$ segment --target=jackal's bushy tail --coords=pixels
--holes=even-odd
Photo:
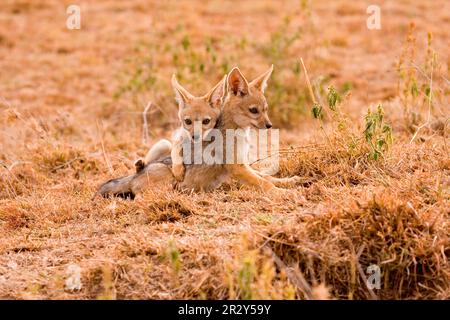
[[[144,161],[141,160],[136,163],[137,172],[134,174],[114,179],[109,180],[100,186],[94,197],[98,195],[105,197],[113,196],[128,199],[134,199],[137,191],[138,192],[144,188],[151,182],[156,182],[159,180],[163,180],[170,181],[172,178],[170,169],[171,163],[170,153],[171,151],[171,143],[165,139],[160,139],[149,151],[146,156]]]
[[[136,174],[126,176],[109,180],[100,186],[96,194],[96,195],[100,195],[105,198],[110,196],[119,197],[126,199],[134,199],[135,195],[132,190],[131,185],[132,181]]]
[[[128,199],[134,199],[135,195],[151,187],[155,187],[165,185],[174,185],[175,181],[171,169],[171,159],[170,156],[156,162],[152,162],[148,164],[137,173],[114,179],[109,180],[100,186],[96,194],[105,197],[113,196]]]

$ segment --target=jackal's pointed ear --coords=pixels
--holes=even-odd
[[[226,80],[227,76],[225,75],[219,83],[206,95],[206,99],[209,104],[214,108],[221,108],[226,89]]]
[[[252,86],[258,89],[259,89],[263,94],[267,86],[267,82],[271,75],[273,70],[273,63],[270,68],[266,72],[259,76],[250,83],[250,86]]]
[[[248,83],[247,81],[240,71],[238,67],[236,67],[232,69],[228,75],[227,80],[227,85],[228,91],[234,94],[235,95],[240,95],[242,96],[248,94]]]
[[[179,84],[176,78],[175,73],[172,77],[172,86],[174,90],[175,94],[176,101],[177,101],[180,108],[184,108],[187,102],[194,98],[190,93]]]

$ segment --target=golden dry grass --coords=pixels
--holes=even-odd
[[[0,5],[0,251],[0,298],[24,299],[124,299],[227,298],[440,299],[450,299],[449,156],[448,144],[450,43],[450,13],[448,1],[381,1],[382,31],[369,31],[366,27],[368,1],[244,1],[237,4],[231,1],[78,1],[82,9],[82,30],[66,30],[65,9],[72,1],[5,0]],[[182,83],[194,93],[203,93],[235,64],[252,78],[274,63],[275,70],[267,91],[273,121],[281,130],[283,146],[281,175],[301,175],[302,183],[283,199],[228,185],[210,194],[180,194],[167,187],[150,190],[134,201],[91,198],[100,182],[133,171],[133,163],[156,139],[169,136],[176,123],[176,112],[169,76],[176,71]],[[365,114],[381,102],[384,108],[384,121],[392,126],[394,141],[378,160],[370,159],[371,147],[364,137]],[[325,117],[322,121],[311,117],[312,104],[299,61],[300,55],[304,59]],[[381,266],[381,289],[368,290],[364,280],[366,268],[373,263]],[[76,291],[65,288],[72,264],[80,267],[82,288]],[[149,99],[155,104],[148,115],[150,141],[143,145],[142,112]],[[335,112],[327,106],[327,87],[333,85],[343,98]],[[432,91],[432,108],[427,104]]]

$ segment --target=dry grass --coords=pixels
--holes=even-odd
[[[449,18],[448,2],[382,1],[382,31],[368,31],[365,26],[367,2],[291,1],[282,2],[246,1],[237,6],[232,2],[154,1],[79,1],[82,8],[82,30],[72,31],[65,29],[65,1],[5,1],[0,4],[0,206],[0,297],[19,299],[140,299],[144,298],[257,299],[450,299],[450,227],[450,165],[448,145],[449,125]],[[209,194],[181,194],[167,188],[149,190],[134,201],[91,198],[99,183],[134,170],[133,161],[148,149],[142,144],[142,112],[150,99],[153,103],[148,115],[150,142],[169,136],[177,115],[169,80],[174,71],[193,93],[203,92],[233,66],[238,64],[246,75],[255,76],[273,62],[276,68],[267,91],[273,121],[281,130],[283,149],[280,175],[299,174],[303,182],[282,199],[229,185]],[[314,119],[311,114],[312,103],[298,56],[304,59],[324,118]],[[369,290],[365,283],[366,268],[374,263],[381,268],[381,288]],[[367,138],[367,109],[371,106],[372,116],[381,102],[385,113],[382,122]],[[80,267],[81,288],[72,290],[65,287],[75,264]],[[331,84],[342,99],[330,108],[327,93]],[[392,127],[393,143],[382,131],[386,123]]]

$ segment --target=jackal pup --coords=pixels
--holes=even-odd
[[[206,139],[210,131],[215,128],[221,113],[221,108],[225,91],[225,83],[226,76],[205,95],[201,97],[196,97],[191,94],[179,84],[174,74],[172,80],[172,84],[178,104],[179,108],[178,116],[181,123],[181,127],[176,132],[174,136],[174,140],[171,153],[172,163],[172,172],[177,181],[183,181],[185,171],[183,151],[183,144],[187,143],[191,144],[191,142],[198,143]]]

